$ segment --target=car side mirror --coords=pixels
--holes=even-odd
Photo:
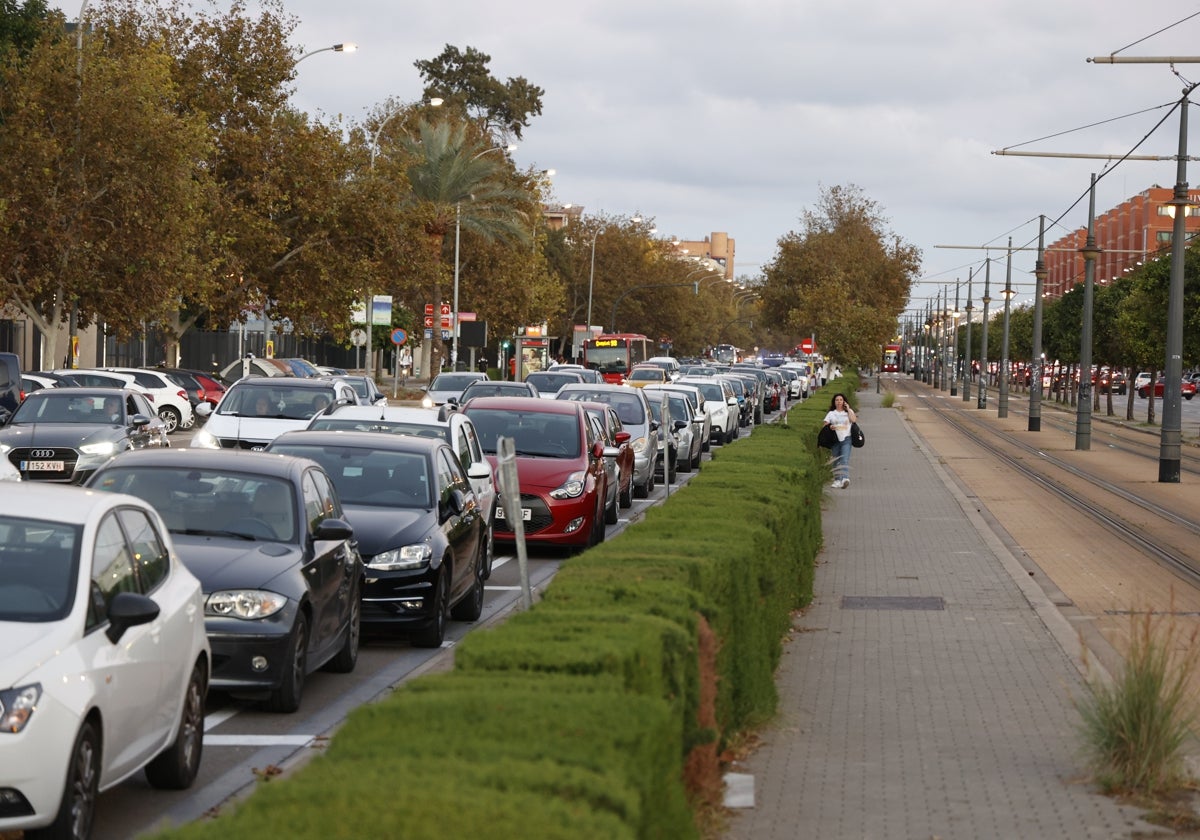
[[[739,404],[736,397],[729,397],[726,403],[730,406],[736,406]]]
[[[206,401],[197,404],[194,409],[195,414],[200,417],[206,417],[210,415],[212,411],[212,405]]]
[[[660,427],[660,422],[656,420],[651,420],[648,427],[651,432],[657,431]]]
[[[148,416],[139,413],[132,415],[129,419],[130,425],[137,427],[145,426],[150,424],[151,420]]]
[[[313,539],[323,541],[353,539],[353,528],[346,520],[335,518],[328,518],[321,521],[313,531]]]
[[[623,430],[618,432],[617,432],[614,438],[615,442],[619,445],[626,443],[631,439],[631,434],[628,432]]]
[[[596,440],[593,444],[591,450],[592,457],[597,460],[601,459],[606,455],[606,450],[603,441]]]
[[[468,469],[467,474],[469,478],[480,480],[489,478],[493,475],[490,466],[486,460],[472,463]]]
[[[466,510],[467,504],[467,496],[462,490],[457,488],[451,491],[446,505],[451,515],[460,516]]]
[[[689,423],[683,420],[677,420],[673,422],[673,427],[675,431],[679,431],[688,427]]]
[[[129,592],[119,592],[109,604],[107,611],[109,626],[106,631],[106,637],[115,645],[130,627],[151,623],[159,615],[160,609],[156,602],[144,594]]]

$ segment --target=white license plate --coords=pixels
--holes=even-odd
[[[522,521],[531,521],[532,510],[528,508],[522,508]],[[496,507],[496,518],[500,520],[506,519],[506,515],[503,507]]]
[[[24,471],[57,471],[62,472],[65,468],[65,462],[60,460],[56,461],[48,461],[41,460],[37,461],[24,461],[20,462],[20,469]]]

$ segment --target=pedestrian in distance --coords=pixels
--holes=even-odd
[[[844,488],[849,485],[849,464],[852,445],[851,432],[851,424],[857,422],[856,413],[850,408],[844,395],[840,392],[833,395],[830,408],[824,418],[824,424],[832,428],[837,437],[837,443],[831,448],[831,454],[834,460],[834,476],[832,487],[836,489]]]

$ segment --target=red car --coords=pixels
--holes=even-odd
[[[1185,379],[1181,381],[1181,394],[1184,399],[1191,400],[1196,392],[1196,384]],[[1154,381],[1154,396],[1161,399],[1164,393],[1164,379],[1160,377]],[[1137,395],[1141,398],[1147,398],[1149,393],[1149,386],[1145,385],[1137,389]]]
[[[605,539],[605,509],[609,491],[605,461],[605,442],[597,433],[581,403],[567,400],[540,400],[518,397],[480,397],[473,399],[462,409],[475,425],[482,447],[494,470],[498,469],[496,455],[499,436],[513,439],[521,494],[519,506],[527,542],[584,549]],[[496,510],[494,532],[496,541],[513,542],[514,534],[508,517],[517,515],[518,504],[500,494]]]

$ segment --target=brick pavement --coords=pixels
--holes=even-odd
[[[780,715],[762,734],[763,745],[734,771],[754,775],[754,807],[734,810],[725,836],[730,840],[777,838],[1104,838],[1165,833],[1140,819],[1140,812],[1101,795],[1083,781],[1072,698],[1083,689],[1076,634],[909,427],[901,412],[879,408],[879,394],[859,392],[866,447],[852,453],[850,487],[827,491],[823,514],[824,547],[817,570],[814,604],[796,619],[779,671]],[[929,609],[939,597],[945,608]]]

